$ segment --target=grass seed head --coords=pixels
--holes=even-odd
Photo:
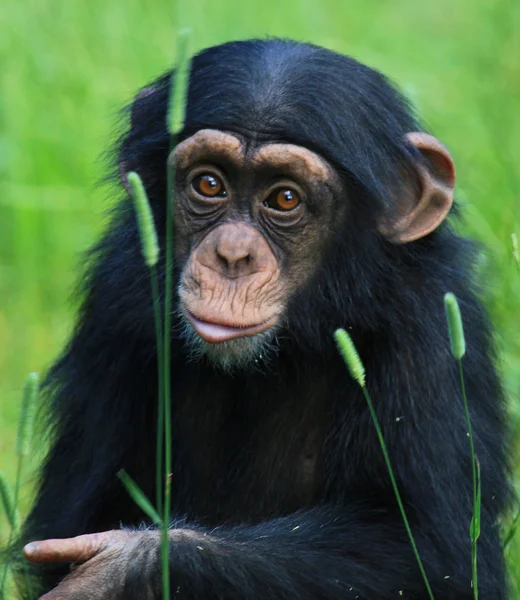
[[[466,349],[464,333],[460,309],[455,295],[451,293],[447,293],[444,298],[446,315],[450,340],[452,354],[458,361],[464,356]]]
[[[176,66],[171,78],[171,85],[169,101],[167,112],[167,127],[170,135],[175,136],[183,129],[186,112],[187,97],[189,82],[190,63],[189,46],[191,31],[188,27],[178,31],[177,46],[177,55]]]
[[[338,348],[346,364],[353,379],[357,381],[361,387],[365,387],[365,369],[353,342],[349,334],[343,329],[337,329],[334,335]]]
[[[134,202],[137,217],[141,243],[141,248],[144,259],[148,267],[152,267],[157,263],[159,255],[159,249],[158,240],[153,218],[153,214],[150,205],[143,183],[139,175],[135,172],[130,172],[127,177],[128,182]]]

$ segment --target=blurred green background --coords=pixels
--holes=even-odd
[[[513,260],[511,233],[520,233],[520,14],[519,0],[438,0],[434,2],[366,0],[258,0],[191,0],[176,19],[176,6],[169,0],[91,0],[87,2],[47,0],[0,0],[0,468],[14,479],[16,427],[23,379],[30,370],[44,371],[60,349],[71,331],[75,306],[69,297],[82,263],[82,253],[98,235],[111,201],[109,188],[98,185],[105,172],[100,156],[116,130],[118,110],[137,89],[172,66],[175,28],[187,25],[193,28],[194,50],[232,39],[271,35],[311,41],[351,55],[389,75],[412,98],[427,125],[452,151],[458,170],[458,193],[465,219],[464,232],[485,244],[489,251],[479,261],[488,305],[496,323],[500,358],[510,403],[513,467],[516,463],[520,421],[520,273]],[[515,598],[520,598],[520,532],[508,549]],[[34,471],[25,470],[23,507],[27,507]],[[0,514],[0,536],[6,533],[6,522]]]

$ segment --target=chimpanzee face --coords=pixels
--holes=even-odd
[[[235,135],[215,130],[201,130],[178,146],[172,157],[176,166],[176,251],[183,268],[179,289],[181,311],[190,348],[196,353],[204,353],[223,366],[248,363],[271,347],[292,293],[312,276],[319,263],[316,259],[328,237],[332,219],[341,219],[346,207],[339,178],[329,163],[308,149],[292,144],[268,143],[253,145]]]
[[[290,298],[308,282],[319,267],[323,249],[336,225],[344,221],[349,209],[348,193],[335,169],[322,157],[302,146],[272,142],[252,143],[240,135],[205,128],[177,146],[169,160],[170,166],[175,165],[176,239],[176,257],[183,268],[179,286],[180,314],[188,347],[194,356],[207,355],[209,359],[227,369],[249,364],[276,347],[276,334],[282,324]],[[412,182],[401,182],[396,188],[397,218],[379,223],[380,233],[393,243],[406,243],[428,234],[444,219],[452,203],[453,171],[450,155],[433,137],[418,133],[411,133],[408,140],[422,151],[429,161],[417,167],[417,178]]]

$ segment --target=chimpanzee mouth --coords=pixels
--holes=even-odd
[[[190,313],[184,306],[180,306],[178,312],[181,337],[184,341],[188,359],[191,363],[206,359],[226,373],[234,373],[245,369],[247,371],[265,369],[273,356],[277,354],[279,347],[278,335],[281,324],[281,319],[273,318],[259,325],[243,328],[239,328],[202,321]],[[214,333],[221,328],[224,335],[216,342],[206,341],[210,339],[215,339],[215,334],[212,338],[202,336],[200,332],[203,326],[209,327]]]
[[[211,321],[213,322],[203,320],[197,317],[186,308],[184,306],[183,314],[199,336],[205,341],[212,344],[216,344],[243,337],[250,337],[265,332],[273,327],[278,322],[278,315],[276,314],[261,323],[249,325],[234,325],[224,321],[219,322]]]

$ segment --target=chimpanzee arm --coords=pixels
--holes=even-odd
[[[262,598],[277,599],[327,600],[351,598],[428,598],[427,594],[400,516],[387,514],[359,506],[314,508],[253,526],[220,527],[212,530],[187,526],[172,529],[170,548],[172,597],[184,600],[214,598],[237,600]],[[463,543],[458,531],[454,532],[454,541],[440,540],[432,525],[430,532],[415,528],[415,537],[436,598],[472,598],[469,543]],[[156,597],[160,598],[160,561],[156,553],[148,553],[149,561],[132,562],[132,570],[127,574],[124,598],[130,600],[143,578],[153,578]],[[481,562],[482,579],[480,590],[480,598],[500,598],[500,584],[487,579],[485,560]]]
[[[399,515],[373,507],[369,508],[365,505],[323,506],[253,525],[242,525],[207,529],[180,522],[170,529],[170,558],[171,598],[186,600],[226,599],[239,600],[274,599],[327,600],[355,598],[389,600],[395,598],[429,599],[428,595]],[[64,560],[81,563],[45,600],[80,600],[87,596],[96,600],[162,599],[162,581],[159,531],[151,530],[106,532],[68,540],[53,540],[37,543],[40,561]],[[412,523],[416,540],[435,598],[464,600],[473,598],[469,546],[456,523],[432,523],[429,528]],[[481,599],[503,600],[503,582],[496,580],[489,567],[497,550],[495,532],[485,526],[480,542],[479,589]],[[449,531],[450,526],[455,527],[448,539],[438,531]]]

